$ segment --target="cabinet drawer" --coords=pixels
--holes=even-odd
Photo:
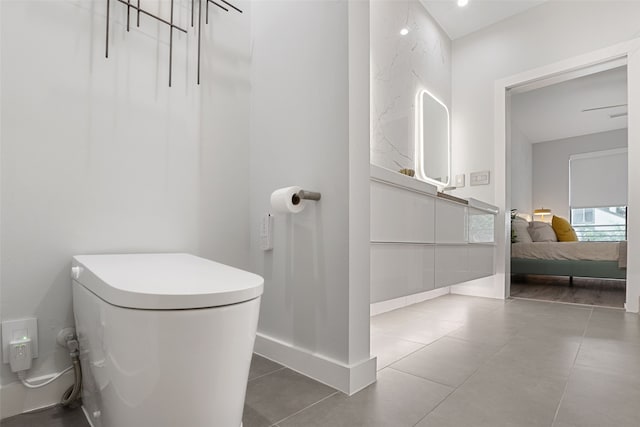
[[[426,195],[402,189],[389,185],[373,181],[371,185],[371,241],[378,242],[397,242],[434,243],[434,232],[435,198]]]
[[[430,245],[408,244],[372,244],[370,248],[371,260],[371,302],[374,303],[434,289],[434,247]]]
[[[467,208],[462,205],[438,199],[436,202],[436,222],[435,239],[436,243],[463,243],[467,242]]]

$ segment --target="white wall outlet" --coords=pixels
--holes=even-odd
[[[457,188],[461,188],[465,187],[465,175],[464,173],[462,174],[455,175],[455,177],[454,186]]]
[[[471,186],[482,185],[488,185],[490,181],[490,171],[481,171],[479,172],[474,172],[470,173],[470,184]]]
[[[26,339],[31,339],[31,354],[32,358],[38,358],[38,343],[37,322],[37,318],[29,318],[25,319],[6,321],[2,322],[2,345],[3,363],[9,363],[9,343],[13,341],[18,341]]]
[[[260,226],[260,248],[264,251],[269,251],[273,249],[273,218],[270,214],[266,214],[262,219]]]

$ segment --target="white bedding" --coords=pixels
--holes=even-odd
[[[511,246],[511,257],[516,258],[554,260],[581,260],[604,261],[620,261],[620,244],[625,242],[533,242],[531,243],[513,243]]]

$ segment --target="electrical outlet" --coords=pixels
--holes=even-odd
[[[27,339],[31,340],[31,358],[38,358],[38,343],[37,322],[37,318],[24,319],[7,321],[2,322],[2,345],[3,363],[9,363],[10,359],[10,350],[9,346],[11,342],[21,341]]]

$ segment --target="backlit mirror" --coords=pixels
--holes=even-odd
[[[450,178],[450,123],[449,112],[446,105],[429,92],[423,89],[417,93],[416,102],[416,166],[417,178],[441,187],[449,186]]]

